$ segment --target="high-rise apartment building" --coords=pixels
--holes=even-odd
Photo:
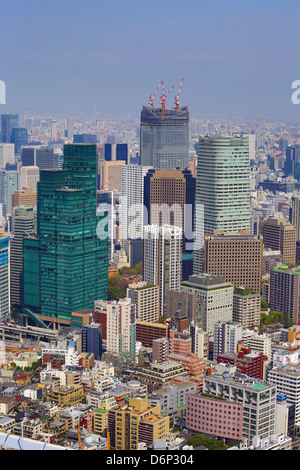
[[[264,242],[264,246],[276,250],[280,250],[282,255],[282,262],[285,264],[295,264],[296,260],[296,229],[292,224],[285,220],[269,218],[263,225],[263,230],[262,230]]]
[[[23,240],[24,236],[34,235],[36,228],[36,212],[33,207],[20,206],[22,207],[16,207],[13,211],[12,220],[13,218],[12,229],[13,235],[10,241],[10,279],[11,301],[11,305],[16,305],[22,308],[24,299],[23,284],[24,280],[23,265]]]
[[[183,293],[194,294],[196,297],[196,312],[195,325],[200,327],[210,335],[212,335],[214,330],[214,324],[219,321],[232,321],[233,299],[233,288],[232,283],[225,281],[224,277],[208,274],[207,274],[189,276],[189,281],[183,281],[181,285],[181,290]]]
[[[41,170],[38,186],[37,223],[37,238],[24,239],[24,300],[25,308],[51,321],[69,322],[71,318],[71,313],[84,308],[93,308],[95,300],[99,298],[107,299],[108,241],[103,236],[99,236],[97,227],[100,220],[96,213],[96,188],[97,160],[96,145],[69,144],[64,146],[64,170]]]
[[[141,113],[140,124],[140,157],[142,166],[150,166],[160,169],[184,169],[188,168],[189,162],[189,114],[188,107],[181,107],[178,109],[167,109],[157,108],[149,106],[143,106]]]
[[[121,171],[121,199],[120,214],[121,236],[121,241],[127,239],[136,239],[143,238],[143,227],[147,220],[144,207],[144,178],[150,168],[132,164],[130,165],[123,165]]]
[[[167,224],[181,227],[183,232],[183,248],[182,273],[184,280],[193,273],[193,258],[185,255],[192,253],[193,247],[194,213],[196,180],[192,175],[190,170],[172,170],[150,169],[144,179],[144,203],[147,210],[148,225],[160,225]]]
[[[225,280],[232,283],[234,287],[244,287],[251,288],[255,293],[260,293],[262,288],[262,272],[263,250],[263,236],[250,236],[246,231],[234,234],[217,234],[210,236],[205,236],[204,243],[204,255],[203,272],[210,273],[220,276],[224,276]]]
[[[132,303],[136,304],[136,316],[137,320],[141,321],[152,322],[157,322],[159,318],[159,287],[157,286],[147,284],[147,282],[142,281],[138,283],[132,283],[128,285],[126,297],[131,299]]]
[[[182,228],[169,225],[146,225],[144,228],[144,235],[143,239],[144,243],[143,256],[143,280],[159,287],[159,305],[160,315],[164,316],[166,312],[166,295],[168,290],[179,290],[181,281],[182,269]]]
[[[233,299],[233,321],[241,324],[243,329],[250,329],[254,327],[260,327],[261,298],[259,293],[255,293],[250,289],[242,288],[238,288],[234,290]]]
[[[2,230],[0,233],[0,322],[4,322],[5,319],[7,319],[10,313],[10,259],[9,250],[10,252],[10,242],[9,237],[5,236],[4,235]]]
[[[246,230],[250,231],[250,177],[249,154],[249,137],[210,135],[199,138],[196,184],[196,201],[195,224],[197,236],[194,255],[194,273],[201,273],[203,258],[203,235],[212,235],[215,230],[227,232]]]
[[[283,265],[277,267],[273,267],[270,274],[270,309],[282,312],[286,314],[297,324],[299,320],[300,316],[300,267],[296,267]]]
[[[19,124],[19,119],[18,115],[14,114],[2,114],[1,117],[1,138],[2,142],[12,143],[11,139],[12,129],[14,128],[18,128]]]
[[[107,302],[106,309],[107,322],[106,325],[106,351],[119,354],[122,353],[129,353],[134,364],[135,361],[136,349],[136,306],[132,303],[131,299],[125,298],[118,301]]]

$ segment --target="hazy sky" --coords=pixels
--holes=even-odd
[[[0,108],[10,111],[34,110],[48,112],[75,110],[109,112],[139,112],[160,81],[164,80],[167,89],[173,84],[176,92],[183,77],[184,82],[180,97],[181,105],[188,105],[192,116],[201,113],[289,113],[300,116],[300,108],[291,103],[291,82],[300,78],[300,1],[242,0],[150,0],[50,0],[1,0],[0,17],[0,79],[5,81],[7,89],[7,105]],[[168,104],[173,107],[175,92],[168,96]]]

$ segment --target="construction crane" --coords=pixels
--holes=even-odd
[[[175,97],[175,103],[177,111],[179,110],[179,97],[181,90],[183,82],[183,78],[182,78],[179,88],[177,95]]]
[[[105,188],[106,185],[107,187],[109,180],[110,182],[111,177],[109,177],[107,181],[102,185],[100,187],[101,190],[104,190]]]
[[[164,84],[163,87],[163,93],[161,97],[162,111],[162,116],[164,116],[164,112],[166,103],[166,99],[167,97],[174,87],[174,85],[172,86],[171,87],[167,93],[165,95]]]
[[[30,348],[29,352],[32,352],[36,347],[36,346],[38,343],[40,339],[48,328],[54,323],[52,322],[48,324],[46,328],[44,328],[43,332],[39,335],[36,341],[32,347]]]
[[[154,106],[154,99],[161,86],[165,84],[163,83],[165,82],[161,81],[153,94],[149,98],[149,103],[153,109]]]

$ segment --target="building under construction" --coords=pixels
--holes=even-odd
[[[189,114],[188,107],[179,107],[179,103],[178,99],[182,84],[182,81],[175,99],[175,108],[166,108],[166,99],[173,87],[165,95],[163,82],[162,81],[155,93],[149,98],[150,106],[143,106],[141,113],[140,130],[140,162],[142,166],[151,166],[157,169],[187,169],[189,160]],[[163,93],[161,97],[161,107],[154,107],[154,98],[161,85],[163,86]]]

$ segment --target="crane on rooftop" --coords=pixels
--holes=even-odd
[[[181,90],[183,82],[183,77],[180,83],[179,89],[177,95],[175,97],[175,103],[177,111],[179,110],[179,97]]]
[[[149,98],[149,102],[152,108],[154,107],[154,99],[161,86],[165,85],[164,84],[164,83],[165,82],[161,81],[153,94]]]
[[[172,86],[171,87],[165,95],[165,93],[164,84],[163,86],[163,93],[161,97],[161,101],[160,99],[162,106],[162,116],[164,116],[164,113],[166,102],[167,97],[174,87],[174,85]]]

